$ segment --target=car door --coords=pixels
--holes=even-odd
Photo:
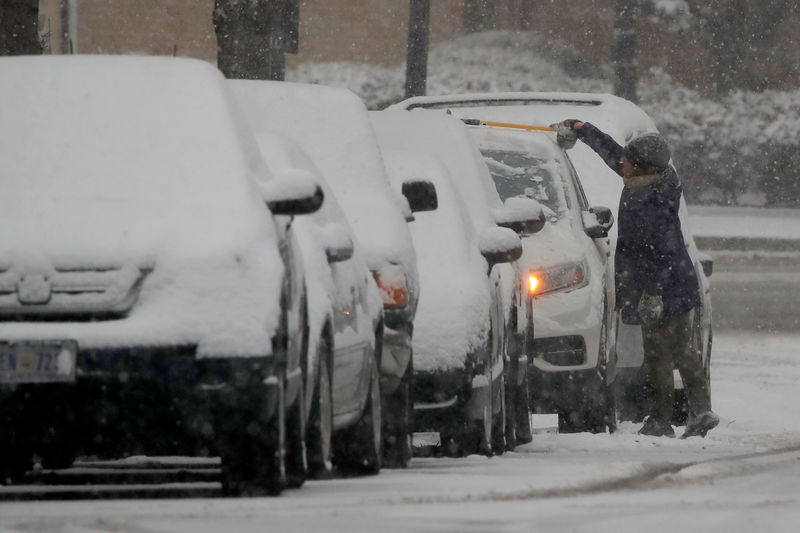
[[[374,334],[371,327],[372,321],[365,306],[366,295],[366,284],[372,280],[364,279],[367,272],[365,264],[358,268],[359,262],[352,258],[331,264],[331,271],[335,287],[333,304],[334,354],[333,396],[334,414],[344,414],[359,409],[369,381],[369,374],[374,346]]]

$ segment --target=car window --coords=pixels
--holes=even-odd
[[[534,199],[549,209],[548,217],[557,220],[567,216],[570,210],[570,197],[567,184],[566,170],[553,160],[536,157],[529,153],[509,150],[483,149],[481,152],[491,173],[501,199],[505,200],[512,197],[526,197]]]
[[[564,157],[570,170],[569,171],[573,179],[573,181],[577,194],[578,201],[581,211],[586,211],[590,207],[581,182],[577,172],[568,154],[564,153]]]

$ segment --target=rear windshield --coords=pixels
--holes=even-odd
[[[494,180],[498,192],[502,200],[513,197],[527,197],[535,200],[550,210],[547,214],[550,219],[560,219],[567,215],[570,207],[568,197],[566,193],[566,184],[555,161],[536,157],[526,152],[503,150],[483,149],[481,152]]]

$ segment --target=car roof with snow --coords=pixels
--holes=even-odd
[[[414,270],[415,254],[402,209],[409,209],[391,189],[364,103],[352,92],[344,89],[307,84],[242,80],[229,80],[229,84],[247,113],[253,130],[274,130],[289,136],[301,145],[324,175],[348,218],[371,268],[378,269],[386,260],[405,265],[407,270]]]
[[[172,242],[198,241],[195,246],[227,246],[238,235],[246,235],[268,215],[250,177],[256,174],[269,175],[253,143],[248,141],[246,126],[234,117],[221,73],[203,61],[171,58],[88,56],[52,57],[50,56],[0,58],[0,97],[15,104],[3,106],[0,151],[3,191],[0,202],[7,223],[0,232],[3,248],[19,239],[30,242],[26,235],[50,241],[52,247],[69,246],[72,254],[80,242],[111,241],[123,233],[128,248],[135,242],[156,244],[172,237]]]
[[[457,184],[459,193],[470,210],[471,217],[477,229],[495,224],[492,217],[494,209],[502,209],[503,205],[498,194],[488,169],[481,155],[463,123],[455,118],[436,113],[426,114],[409,114],[397,111],[370,112],[381,146],[427,154],[441,161]]]

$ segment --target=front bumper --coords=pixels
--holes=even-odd
[[[533,312],[535,331],[533,366],[543,372],[569,372],[587,370],[597,367],[603,311],[602,298],[596,297],[593,285],[570,292],[547,294],[533,300]]]
[[[529,374],[531,392],[538,410],[545,412],[578,410],[587,409],[604,399],[604,384],[602,374],[596,369],[582,370],[566,372],[543,372],[533,367]]]

